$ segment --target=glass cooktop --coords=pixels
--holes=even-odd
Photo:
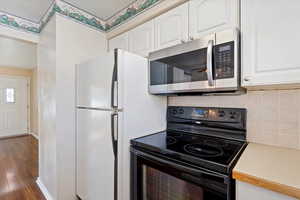
[[[133,145],[151,151],[155,153],[161,154],[170,158],[186,162],[197,165],[203,167],[216,170],[224,173],[228,172],[233,160],[245,144],[245,142],[233,140],[229,140],[220,138],[207,136],[198,134],[192,134],[184,132],[174,131],[166,131],[155,134],[135,139],[131,141]]]

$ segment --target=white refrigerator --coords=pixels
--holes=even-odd
[[[130,139],[146,135],[165,130],[166,126],[166,116],[167,98],[162,96],[153,96],[148,93],[148,61],[146,58],[118,49],[113,52],[100,55],[98,57],[77,65],[76,69],[77,99],[76,160],[76,188],[77,196],[83,200],[130,200]]]

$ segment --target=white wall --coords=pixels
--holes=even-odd
[[[39,41],[39,36],[40,35],[18,30],[17,29],[13,29],[10,27],[2,26],[1,24],[0,29],[0,35],[3,36],[11,38],[17,39],[34,43],[38,43]]]
[[[30,128],[31,133],[38,137],[39,133],[38,125],[38,98],[37,91],[38,93],[37,75],[37,68],[33,68],[35,69],[32,69],[31,78],[31,86],[30,91],[31,89],[30,104]]]
[[[56,119],[57,128],[56,133],[58,138],[57,143],[59,147],[59,153],[57,154],[58,184],[58,200],[69,200],[73,198],[75,199],[75,124],[75,65],[95,56],[99,55],[107,49],[106,44],[107,44],[105,34],[61,16],[57,15],[56,20],[57,36],[56,40],[57,56],[57,69],[56,73],[57,83],[57,108]]]
[[[40,132],[39,141],[39,176],[40,180],[45,186],[49,192],[52,197],[55,198],[57,193],[57,189],[56,184],[57,180],[56,165],[56,135],[56,107],[57,103],[56,86],[56,42],[56,20],[54,16],[43,30],[40,36],[40,42],[38,45],[38,81],[39,89],[38,93],[39,97],[38,99],[39,103],[39,128]]]
[[[33,68],[37,66],[37,51],[36,44],[29,42],[19,40],[6,37],[0,36],[0,66],[4,67],[8,67],[29,68]]]
[[[40,179],[46,187],[55,200],[69,200],[76,199],[75,192],[75,111],[75,65],[98,55],[105,51],[107,42],[104,34],[88,27],[56,14],[47,25],[41,34],[40,38],[40,42],[38,50],[39,54],[38,69],[40,89],[40,107],[41,113],[40,118]]]

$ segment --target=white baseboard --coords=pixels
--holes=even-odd
[[[41,181],[39,177],[38,177],[36,181],[36,182],[38,186],[42,192],[46,199],[47,200],[54,200],[45,186]]]
[[[39,138],[35,133],[31,132],[30,131],[30,135],[31,135],[37,139],[38,141],[39,139]]]

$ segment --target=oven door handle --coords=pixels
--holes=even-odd
[[[136,154],[136,155],[145,159],[149,161],[156,162],[160,163],[167,166],[168,167],[174,168],[181,171],[187,172],[191,174],[196,175],[202,174],[212,176],[221,178],[225,179],[228,178],[227,176],[220,174],[216,172],[211,172],[198,169],[196,169],[186,166],[181,165],[171,161],[163,159],[160,158],[144,152],[139,151],[135,149],[131,151]]]
[[[213,73],[213,42],[214,44],[213,40],[209,40],[208,42],[207,53],[207,69],[208,85],[210,86],[214,86]]]

